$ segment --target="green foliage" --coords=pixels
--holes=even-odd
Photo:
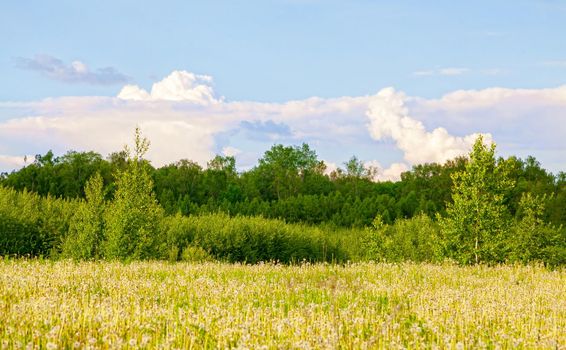
[[[214,259],[206,250],[199,246],[193,245],[189,245],[183,249],[181,256],[181,260],[187,262],[196,262],[200,263],[209,261],[213,261]]]
[[[20,192],[0,186],[0,255],[57,256],[59,249],[59,244],[63,239],[68,231],[69,221],[77,206],[77,201],[56,199],[50,196],[44,197],[26,191]]]
[[[88,179],[96,173],[99,173],[107,184],[111,181],[112,163],[107,162],[98,154],[94,152],[80,152],[70,151],[59,157],[55,157],[51,151],[44,155],[37,155],[34,162],[18,171],[7,174],[2,183],[7,186],[20,190],[26,189],[44,196],[49,195],[57,197],[62,196],[68,198],[84,197],[84,187]]]
[[[40,234],[38,228],[32,223],[20,220],[2,212],[0,215],[0,256],[16,255],[17,256],[35,256],[41,254],[46,254],[49,250],[49,243]]]
[[[508,177],[508,167],[505,161],[495,161],[495,143],[488,148],[480,135],[476,141],[470,154],[470,159],[466,166],[464,171],[454,173],[452,177],[454,184],[452,192],[453,203],[448,204],[445,217],[440,218],[441,227],[444,235],[449,256],[463,263],[475,263],[491,261],[503,261],[507,252],[506,241],[511,221],[504,203],[505,193],[513,186],[513,180]]]
[[[100,174],[95,174],[87,183],[85,189],[86,201],[81,201],[78,206],[76,211],[71,220],[68,234],[64,242],[62,252],[62,257],[71,258],[78,260],[96,259],[101,257],[100,245],[103,240],[105,202],[103,188],[103,180]]]
[[[325,167],[323,163],[318,161],[315,151],[311,150],[307,144],[302,144],[302,146],[288,147],[281,145],[275,145],[270,150],[266,151],[263,157],[259,161],[259,166],[252,172],[255,176],[259,192],[268,199],[281,199],[298,194],[306,177],[310,174],[318,174],[322,173]]]
[[[394,262],[406,261],[423,262],[439,262],[443,260],[442,239],[439,235],[439,226],[434,222],[425,214],[420,214],[410,219],[397,219],[393,225],[388,225],[384,223],[381,216],[377,215],[371,226],[365,230],[364,241],[366,248],[367,258],[371,260]]]
[[[58,158],[51,152],[36,157],[34,162],[18,171],[0,175],[0,255],[59,256],[77,259],[159,259],[199,261],[214,258],[229,261],[252,262],[274,260],[289,262],[305,259],[310,261],[379,260],[437,261],[448,258],[464,263],[522,262],[539,261],[549,265],[566,264],[566,173],[553,175],[545,171],[534,158],[495,159],[495,146],[486,147],[479,138],[468,158],[463,157],[441,164],[421,164],[402,174],[400,182],[374,182],[375,170],[368,170],[356,156],[330,175],[324,175],[325,165],[308,145],[294,146],[275,145],[266,152],[255,168],[242,173],[237,172],[234,157],[215,156],[204,168],[188,159],[156,169],[143,159],[149,145],[137,129],[133,154],[127,149],[113,153],[106,159],[93,152],[70,152]]]
[[[157,201],[153,192],[153,182],[148,170],[149,166],[143,158],[149,147],[149,141],[141,136],[139,128],[136,128],[134,153],[131,157],[127,149],[128,163],[126,169],[116,174],[116,190],[113,201],[111,202],[105,215],[105,228],[104,257],[111,259],[145,259],[158,257],[161,253],[160,238],[161,230],[160,225],[163,212]]]
[[[452,184],[452,174],[459,171],[463,171],[468,160],[462,156],[453,160],[448,161],[443,165],[434,163],[420,164],[413,166],[412,170],[402,174],[399,186],[398,201],[398,207],[401,211],[402,217],[412,217],[414,214],[422,212],[433,218],[437,213],[445,214],[445,205],[452,201],[451,194]]]
[[[433,218],[437,213],[446,217],[446,203],[451,203],[452,174],[463,171],[468,161],[462,157],[441,164],[419,164],[401,175],[401,182],[375,182],[371,180],[375,174],[364,167],[362,162],[355,156],[344,164],[344,170],[338,169],[329,175],[324,174],[324,163],[318,160],[315,152],[308,145],[292,146],[275,145],[264,155],[258,166],[242,173],[236,173],[235,158],[216,156],[205,168],[187,159],[156,169],[146,166],[153,179],[156,198],[169,216],[179,212],[185,215],[222,211],[233,215],[255,215],[317,225],[327,224],[345,227],[363,227],[369,225],[378,212],[387,224],[401,218],[410,218],[422,212]],[[97,172],[103,176],[106,199],[110,200],[117,188],[112,175],[128,168],[128,156],[125,151],[112,153],[105,159],[93,152],[71,152],[56,158],[52,152],[37,156],[35,161],[18,171],[0,175],[0,183],[8,187],[56,197],[72,198],[83,197],[85,181]],[[506,162],[509,175],[517,185],[506,192],[503,201],[511,216],[516,215],[522,194],[528,192],[538,196],[547,195],[543,219],[558,226],[566,224],[566,176],[555,176],[545,171],[533,157],[522,160],[511,156]]]
[[[168,246],[184,247],[181,258],[188,248],[192,255],[196,254],[193,247],[199,247],[217,259],[233,262],[240,262],[255,263],[261,261],[277,261],[286,263],[304,261],[327,261],[348,259],[345,252],[326,238],[323,231],[318,228],[301,225],[286,224],[282,221],[253,217],[235,217],[231,218],[223,213],[187,217],[178,216],[167,219],[167,237]]]
[[[558,266],[566,263],[566,231],[544,222],[542,218],[544,213],[544,207],[545,197],[537,197],[530,194],[532,193],[524,193],[519,204],[518,220],[514,227],[513,233],[512,250],[510,257],[510,261],[517,261],[525,263],[532,261],[546,262],[550,265]]]

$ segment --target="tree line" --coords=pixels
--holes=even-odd
[[[543,169],[533,156],[524,161],[515,157],[495,158],[495,147],[489,148],[479,139],[470,155],[440,164],[417,165],[403,174],[399,182],[374,182],[372,169],[366,169],[356,156],[330,174],[325,174],[325,165],[308,145],[294,146],[276,145],[266,152],[254,168],[238,174],[234,158],[217,156],[204,168],[193,162],[186,160],[155,169],[143,157],[149,145],[137,130],[133,152],[127,149],[112,154],[105,159],[95,152],[71,152],[56,158],[52,152],[37,156],[34,162],[17,171],[2,175],[0,182],[0,254],[59,256],[81,259],[220,259],[252,262],[270,260],[289,262],[303,259],[315,261],[334,260],[440,261],[448,258],[463,263],[519,261],[540,261],[554,265],[562,265],[566,258],[566,178],[564,172],[555,176]]]
[[[185,215],[223,212],[229,215],[261,216],[295,223],[326,224],[338,227],[364,227],[370,225],[378,213],[387,224],[423,213],[433,218],[437,213],[445,214],[447,206],[452,200],[453,174],[462,171],[468,162],[465,156],[441,164],[433,163],[416,165],[396,182],[374,182],[372,170],[365,168],[360,160],[354,156],[340,168],[329,174],[325,173],[326,166],[306,143],[300,146],[275,145],[263,155],[256,166],[248,171],[238,172],[234,157],[217,156],[204,167],[188,159],[157,168],[147,164],[147,171],[152,180],[156,200],[168,215],[179,213]],[[0,175],[0,185],[21,191],[26,190],[40,195],[66,199],[85,198],[85,184],[94,174],[101,174],[103,196],[107,199],[113,198],[116,187],[116,173],[124,170],[128,164],[126,151],[114,152],[106,158],[95,152],[69,152],[57,158],[50,150],[44,155],[37,155],[32,163],[19,170]],[[566,225],[566,173],[553,174],[546,171],[533,156],[523,160],[513,156],[505,160],[508,165],[508,176],[515,184],[504,191],[503,200],[512,215],[517,215],[521,198],[525,192],[545,199],[544,220],[557,225]]]

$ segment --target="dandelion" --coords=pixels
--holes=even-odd
[[[141,346],[144,347],[148,345],[148,344],[151,339],[152,338],[148,335],[144,334],[142,337],[141,342]]]
[[[340,348],[503,348],[551,348],[566,345],[566,272],[562,270],[551,271],[541,267],[501,266],[496,267],[412,264],[349,264],[338,269],[332,265],[303,264],[299,266],[288,266],[266,263],[256,266],[215,263],[175,264],[156,262],[96,262],[84,263],[58,262],[43,264],[32,261],[0,262],[0,305],[13,305],[0,313],[0,347],[16,349],[18,342],[26,344],[25,349],[47,348],[48,341],[57,348],[233,348],[250,349],[273,348],[329,349]]]

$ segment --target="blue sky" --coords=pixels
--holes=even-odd
[[[5,124],[10,121],[41,117],[71,118],[71,109],[62,97],[83,97],[80,103],[86,115],[94,110],[129,111],[142,106],[131,103],[116,109],[109,107],[127,83],[151,93],[151,88],[173,72],[180,71],[209,76],[213,79],[200,85],[209,87],[215,98],[225,104],[243,101],[284,106],[290,101],[319,97],[325,100],[352,97],[374,96],[384,88],[394,87],[409,110],[407,116],[422,123],[428,133],[441,126],[458,138],[478,132],[492,134],[504,154],[534,155],[553,171],[566,170],[564,146],[552,123],[564,123],[564,105],[542,92],[566,85],[566,2],[549,0],[535,1],[439,1],[424,3],[420,1],[301,0],[245,1],[37,1],[5,1],[0,4],[0,77],[0,135],[3,127],[7,136],[0,143],[0,155],[13,157],[44,152],[44,148],[70,147],[79,149],[96,143],[80,144],[69,134],[47,137],[43,143],[21,141]],[[359,127],[351,138],[336,145],[302,129],[314,117],[307,113],[297,116],[269,119],[263,109],[251,108],[248,116],[237,120],[214,120],[226,126],[210,131],[205,124],[198,126],[211,132],[206,157],[227,147],[239,149],[242,158],[253,159],[273,142],[295,143],[305,141],[336,152],[321,151],[328,162],[340,165],[347,153],[360,155],[368,161],[378,160],[384,168],[396,162],[410,166],[418,161],[434,161],[442,158],[407,159],[407,152],[391,134],[379,139],[371,134],[372,113],[356,105],[345,111],[326,111],[332,115],[351,112],[352,123],[344,116],[334,118]],[[514,138],[497,124],[493,127],[478,122],[471,111],[464,113],[470,121],[444,113],[455,106],[429,107],[432,102],[457,91],[481,91],[495,87],[509,89],[506,98],[525,89],[538,96],[525,108],[533,113],[553,111],[552,116],[548,115],[550,144],[528,139],[529,124],[517,131],[515,125],[534,118],[523,110],[519,120],[505,120],[518,136]],[[490,104],[493,118],[514,113],[512,103],[497,100],[507,108]],[[257,136],[265,125],[282,127],[286,135]],[[171,120],[192,124],[191,118],[175,115]],[[111,98],[94,107],[92,100],[94,96]],[[45,99],[52,99],[50,114],[46,114]],[[536,138],[545,138],[546,129],[540,128]],[[218,116],[218,110],[208,108],[208,113]],[[199,84],[189,79],[189,89]],[[156,119],[148,115],[141,124]],[[483,98],[481,94],[469,98]]]

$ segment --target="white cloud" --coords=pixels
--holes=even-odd
[[[339,166],[334,162],[324,160],[324,164],[326,165],[325,171],[324,169],[324,174],[329,175],[331,175],[333,172],[338,170]]]
[[[378,175],[378,180],[383,181],[396,181],[400,180],[400,177],[401,173],[408,171],[410,168],[404,163],[392,163],[388,168],[382,169],[382,170]]]
[[[135,85],[127,85],[118,93],[118,98],[125,100],[135,100],[139,101],[146,100],[156,100],[179,101],[191,102],[196,104],[205,105],[219,103],[221,99],[216,98],[212,85],[212,77],[205,75],[198,75],[185,71],[173,71],[171,74],[153,85],[150,93]]]
[[[225,156],[230,157],[234,157],[242,153],[243,152],[239,149],[231,146],[226,146],[222,148],[222,154]]]
[[[424,100],[420,103],[428,107],[437,108],[454,111],[471,110],[481,108],[492,108],[504,104],[506,108],[512,109],[510,105],[537,106],[545,106],[558,105],[562,106],[566,105],[566,84],[555,88],[543,89],[513,89],[496,87],[479,90],[457,90],[447,94],[438,99]]]
[[[226,152],[236,152],[237,143],[232,148],[217,144],[215,139],[218,135],[240,129],[241,122],[272,122],[286,125],[290,128],[289,140],[296,142],[319,140],[329,143],[336,143],[337,136],[346,142],[365,132],[363,114],[367,106],[367,98],[310,99],[280,103],[233,102],[204,105],[196,104],[191,100],[184,101],[150,100],[129,100],[107,97],[68,97],[49,99],[16,106],[8,103],[9,109],[20,108],[33,110],[28,117],[11,119],[0,123],[0,139],[7,144],[24,143],[37,154],[53,148],[55,152],[64,152],[69,149],[80,150],[94,150],[104,155],[120,149],[131,140],[134,128],[138,125],[151,141],[148,157],[156,167],[186,158],[193,160],[204,166],[214,155],[216,149],[224,147]],[[255,157],[247,151],[238,155],[252,161],[258,157],[270,144],[253,147]],[[351,118],[359,115],[357,123]],[[344,124],[349,124],[348,128],[340,129]]]
[[[462,137],[456,137],[449,134],[447,130],[441,127],[435,129],[428,133],[422,122],[410,117],[405,102],[407,98],[404,93],[396,91],[392,88],[384,88],[370,102],[367,115],[370,120],[368,128],[372,137],[378,140],[389,138],[394,140],[398,148],[404,152],[404,159],[411,164],[430,162],[437,162],[441,163],[461,155],[468,153],[478,134],[473,134]],[[485,137],[487,141],[491,140],[491,135],[487,134]]]
[[[385,167],[378,164],[378,180],[397,179],[400,173],[414,164],[425,162],[441,162],[467,152],[478,132],[490,132],[498,143],[499,153],[522,156],[533,155],[553,171],[565,170],[566,138],[566,86],[547,89],[509,89],[497,88],[455,91],[436,99],[410,97],[391,88],[384,89],[374,96],[323,98],[316,97],[283,103],[227,102],[216,96],[209,77],[178,71],[155,84],[150,93],[134,85],[125,86],[118,97],[76,97],[54,98],[26,103],[0,102],[0,108],[27,117],[0,120],[0,153],[5,155],[0,162],[0,171],[14,169],[22,164],[12,155],[45,153],[49,148],[60,154],[68,150],[94,150],[104,155],[119,150],[131,139],[134,128],[138,124],[151,141],[149,158],[156,167],[185,158],[196,161],[204,166],[217,152],[236,156],[239,166],[249,168],[274,141],[254,135],[271,129],[284,130],[284,137],[276,142],[293,143],[308,142],[329,166],[341,164],[354,154],[363,159],[378,159]],[[245,125],[255,133],[245,132]]]
[[[149,100],[152,98],[150,94],[145,90],[136,85],[127,85],[123,87],[119,93],[118,98],[125,100],[131,100],[138,101]]]
[[[18,169],[31,162],[33,162],[34,157],[30,156],[15,156],[1,155],[0,153],[0,169]]]
[[[375,160],[364,162],[364,167],[367,169],[373,169],[376,171],[373,180],[376,181],[396,181],[400,180],[400,174],[407,171],[411,168],[407,164],[403,163],[394,163],[385,169],[378,160]]]

